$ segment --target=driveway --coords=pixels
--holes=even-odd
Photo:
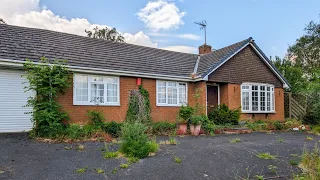
[[[304,146],[311,148],[320,140],[320,137],[297,132],[298,133],[257,133],[238,135],[223,135],[194,137],[188,136],[177,138],[179,145],[161,145],[160,150],[155,156],[143,159],[126,169],[119,168],[120,163],[126,163],[126,159],[103,159],[101,150],[104,146],[104,143],[98,142],[91,142],[81,143],[84,147],[84,151],[79,151],[74,148],[80,143],[68,144],[69,143],[52,144],[34,141],[28,138],[27,134],[0,134],[0,179],[69,179],[139,179],[173,179],[177,180],[181,179],[240,179],[249,176],[253,179],[255,175],[263,175],[264,178],[273,177],[284,177],[287,179],[294,173],[299,171],[298,167],[290,165],[289,161],[296,161],[300,158],[295,155],[301,155]],[[263,153],[268,152],[278,157],[274,160],[267,160],[256,157],[257,153]],[[238,136],[242,142],[234,143],[230,143],[229,140]],[[87,167],[87,171],[82,174],[77,173],[76,169]],[[100,168],[106,173],[100,175],[93,169]],[[173,159],[178,156],[183,162],[177,164]],[[308,136],[314,137],[312,141],[304,140]],[[168,139],[167,137],[158,137],[158,141]],[[118,149],[117,145],[112,145],[110,149]],[[118,171],[112,171],[117,167]]]

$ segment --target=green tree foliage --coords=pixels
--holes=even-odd
[[[100,29],[97,27],[95,27],[92,31],[88,30],[85,30],[85,31],[87,34],[87,36],[96,39],[101,39],[116,42],[125,42],[124,39],[124,37],[114,28],[111,29],[107,27]]]
[[[70,79],[71,75],[70,71],[64,66],[65,62],[63,61],[56,61],[50,65],[48,60],[45,58],[41,58],[39,62],[41,64],[36,64],[29,60],[23,65],[26,71],[26,77],[29,82],[29,86],[25,87],[26,91],[33,91],[37,94],[33,97],[29,97],[27,105],[33,107],[32,114],[32,119],[34,123],[34,129],[36,136],[49,137],[55,137],[59,132],[63,131],[65,127],[62,122],[64,120],[68,120],[68,114],[61,110],[61,105],[57,102],[58,95],[64,93],[67,87],[71,85]]]
[[[276,56],[274,61],[271,59],[273,63],[281,73],[289,82],[291,86],[291,87],[290,91],[294,93],[301,92],[303,92],[305,89],[307,85],[307,79],[304,75],[304,73],[302,67],[303,66],[297,65],[292,61],[287,58],[285,58],[281,59],[280,57]]]

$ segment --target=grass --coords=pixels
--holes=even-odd
[[[121,163],[120,168],[125,169],[129,167],[129,164],[122,164]]]
[[[139,158],[133,157],[129,157],[128,160],[129,163],[135,163],[139,161]]]
[[[174,159],[176,163],[181,163],[182,162],[182,158],[181,160],[180,158],[176,156]]]
[[[86,172],[87,168],[88,167],[83,167],[85,168],[80,168],[76,170],[77,173],[82,174]]]
[[[240,138],[236,137],[238,138],[234,138],[228,141],[230,141],[230,143],[236,143],[241,142]]]
[[[99,174],[103,174],[104,172],[105,171],[100,168],[96,168],[95,171]]]
[[[312,141],[314,139],[312,137],[308,136],[306,138],[307,141]]]
[[[119,156],[119,152],[115,151],[117,152],[113,152],[107,151],[103,154],[103,157],[107,159],[116,158]]]
[[[82,151],[85,149],[84,145],[79,145],[75,148],[77,149],[75,150]]]
[[[116,174],[118,170],[119,169],[115,168],[112,170],[112,174]]]
[[[284,143],[284,139],[282,137],[278,136],[277,137],[277,142],[282,143]]]
[[[320,148],[319,150],[317,143],[314,148],[312,150],[308,150],[305,146],[303,153],[301,157],[301,161],[299,165],[300,169],[301,167],[304,172],[303,175],[304,179],[316,180],[320,180]],[[302,179],[301,177],[300,179]]]
[[[300,163],[298,161],[294,160],[291,159],[289,162],[289,164],[293,166],[296,166]]]
[[[263,159],[269,160],[269,159],[273,160],[276,159],[277,156],[276,155],[272,155],[269,153],[260,153],[256,155],[258,158]]]

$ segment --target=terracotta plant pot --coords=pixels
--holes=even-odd
[[[179,125],[179,129],[178,130],[179,134],[183,135],[186,134],[187,130],[187,124],[185,123],[180,123]]]
[[[193,135],[198,136],[200,133],[201,125],[196,125],[194,131]]]
[[[191,135],[194,135],[195,127],[193,124],[190,124],[190,131]]]

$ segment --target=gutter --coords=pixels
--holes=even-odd
[[[98,68],[92,68],[76,66],[70,66],[68,65],[64,67],[68,67],[71,71],[76,72],[86,73],[97,74],[104,74],[122,76],[140,77],[145,78],[149,78],[167,80],[181,81],[188,82],[194,82],[202,80],[202,78],[198,76],[194,78],[193,79],[181,76],[177,76],[163,75],[157,74],[141,73],[129,71],[122,71],[106,69]],[[2,59],[0,57],[0,65],[10,66],[15,67],[22,67],[25,62],[25,61],[18,60]],[[43,64],[38,62],[33,62],[33,63],[38,64]],[[48,64],[51,65],[53,64]]]

